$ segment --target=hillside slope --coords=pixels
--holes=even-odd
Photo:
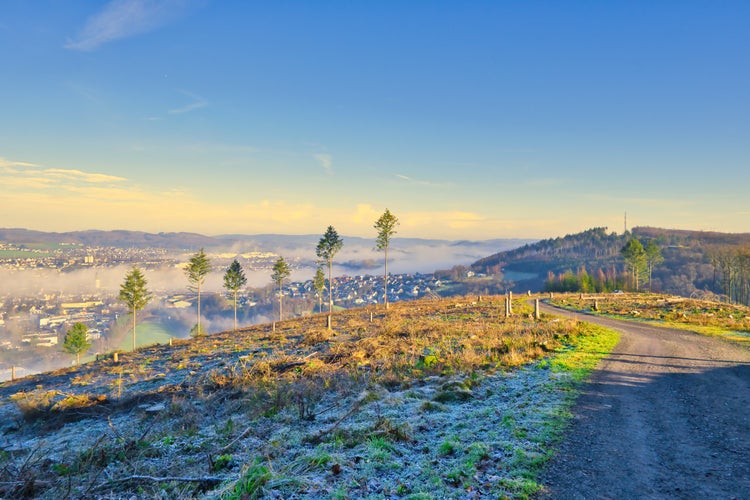
[[[474,272],[492,275],[506,274],[513,283],[515,291],[541,291],[549,273],[557,275],[570,271],[574,273],[584,268],[590,273],[615,274],[623,272],[624,264],[620,251],[631,237],[638,238],[644,245],[649,241],[654,241],[664,257],[664,262],[654,268],[650,287],[653,291],[685,296],[690,296],[697,293],[724,294],[720,270],[715,264],[714,256],[723,251],[738,251],[750,245],[750,233],[735,234],[637,227],[624,234],[607,233],[606,228],[595,228],[579,233],[541,241],[512,250],[498,253],[479,260],[470,266]]]
[[[390,310],[349,310],[335,315],[333,333],[322,327],[323,315],[249,328],[137,351],[78,367],[0,384],[0,498],[128,498],[132,496],[170,498],[222,497],[237,498],[379,498],[414,494],[416,498],[465,498],[468,490],[487,497],[522,497],[540,488],[534,480],[560,427],[560,420],[571,397],[572,372],[560,371],[563,357],[581,360],[581,351],[565,349],[552,362],[538,360],[562,348],[606,337],[608,342],[591,344],[589,360],[612,347],[616,338],[575,321],[528,318],[529,307],[520,301],[514,306],[521,316],[504,318],[501,296],[476,301],[460,298],[393,304]]]

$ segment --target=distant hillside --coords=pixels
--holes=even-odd
[[[19,244],[47,244],[74,243],[89,246],[104,246],[134,248],[144,248],[149,247],[175,249],[186,249],[216,246],[223,244],[222,240],[198,234],[182,232],[174,233],[160,233],[156,234],[138,231],[116,230],[107,231],[93,230],[66,232],[46,232],[15,228],[11,229],[0,228],[0,241],[4,241]]]
[[[128,248],[162,248],[178,250],[188,250],[203,247],[209,249],[224,249],[238,246],[259,251],[274,251],[314,247],[319,240],[322,234],[291,235],[271,234],[247,235],[238,234],[209,236],[188,232],[152,233],[139,231],[113,230],[108,231],[94,230],[67,232],[47,232],[16,228],[0,228],[0,242],[7,242],[15,244],[52,244],[69,243],[91,246],[106,246]],[[492,239],[477,241],[410,238],[397,237],[392,250],[397,252],[401,249],[407,250],[415,247],[475,249],[469,253],[474,258],[489,250],[514,248],[535,240],[510,238],[504,239]],[[343,235],[346,247],[374,248],[374,238],[366,238]]]
[[[588,274],[614,276],[624,271],[624,261],[619,252],[630,238],[637,237],[644,245],[649,241],[654,241],[664,257],[664,262],[654,268],[650,286],[653,291],[689,296],[698,293],[708,293],[730,295],[724,275],[732,274],[731,286],[744,281],[739,278],[743,274],[733,268],[721,265],[721,256],[726,255],[728,261],[735,257],[740,263],[743,250],[750,246],[750,233],[736,234],[637,227],[630,232],[623,234],[607,233],[606,228],[595,228],[576,234],[541,241],[512,250],[498,253],[479,260],[470,266],[474,272],[492,275],[503,274],[507,280],[514,282],[514,287],[517,291],[542,290],[549,273],[560,275],[570,271],[576,273],[585,268]],[[746,292],[732,292],[733,301],[746,303],[750,294]]]

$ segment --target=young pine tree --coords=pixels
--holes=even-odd
[[[202,247],[201,249],[189,259],[185,272],[189,283],[189,290],[197,292],[197,323],[194,332],[194,336],[202,336],[204,332],[201,326],[201,288],[204,283],[207,276],[211,270],[211,264]]]
[[[234,312],[234,331],[237,331],[237,294],[242,287],[246,285],[247,279],[239,262],[235,259],[226,271],[224,278],[224,287],[233,298]]]
[[[388,294],[387,290],[388,272],[388,250],[392,236],[397,233],[395,229],[399,223],[398,218],[394,216],[387,208],[381,216],[375,223],[374,227],[378,232],[376,240],[376,249],[384,251],[384,300],[385,308],[388,309]]]
[[[136,317],[137,311],[144,308],[151,298],[151,294],[147,289],[147,282],[142,272],[138,268],[134,267],[127,275],[121,287],[119,295],[119,299],[127,304],[133,316],[133,352],[136,348]]]
[[[316,255],[326,263],[328,268],[329,282],[329,303],[328,328],[331,329],[331,320],[333,300],[332,288],[333,284],[332,277],[332,266],[333,258],[343,246],[343,241],[339,236],[333,226],[329,226],[316,247]]]
[[[290,276],[291,272],[286,262],[281,256],[279,258],[273,267],[272,279],[278,287],[279,299],[279,322],[283,319],[283,281]]]
[[[64,339],[63,346],[64,351],[76,355],[76,364],[80,366],[80,354],[86,352],[92,345],[88,338],[88,329],[86,325],[82,323],[75,323],[66,334]]]

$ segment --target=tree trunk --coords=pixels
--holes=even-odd
[[[137,350],[136,349],[136,308],[134,305],[133,310],[133,351]]]
[[[332,329],[332,323],[331,319],[332,311],[332,306],[333,302],[332,291],[333,284],[332,279],[332,260],[329,259],[328,263],[329,275],[329,312],[328,316],[327,327],[329,330]]]
[[[237,327],[237,292],[235,289],[234,294],[234,330],[236,333]]]
[[[281,281],[279,284],[279,321],[282,321],[283,317],[283,285]]]
[[[200,284],[198,284],[197,291],[197,320],[196,333],[196,337],[201,335],[201,317],[200,313],[201,305],[201,299]]]
[[[387,287],[388,271],[388,247],[386,244],[385,249],[385,253],[384,286],[384,301],[385,307],[387,310],[389,306],[388,303]]]

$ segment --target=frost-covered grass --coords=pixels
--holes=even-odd
[[[0,429],[4,443],[0,457],[0,496],[121,498],[132,496],[182,498],[208,497],[247,498],[524,498],[540,488],[536,476],[563,430],[576,385],[617,339],[610,332],[574,321],[545,316],[533,320],[523,298],[514,304],[515,316],[505,319],[502,297],[467,297],[395,304],[388,310],[350,310],[335,315],[332,333],[322,327],[323,315],[277,323],[275,333],[267,325],[176,343],[174,347],[157,346],[126,355],[116,364],[108,360],[0,386],[0,418],[13,423]]]

